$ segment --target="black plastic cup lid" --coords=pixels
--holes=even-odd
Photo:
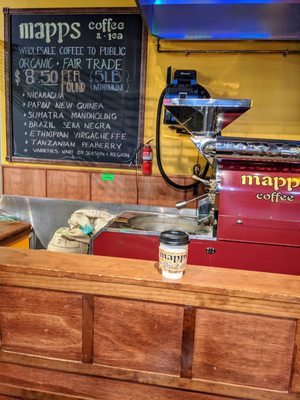
[[[160,241],[162,244],[171,245],[185,245],[189,243],[189,236],[186,232],[182,231],[170,230],[168,230],[160,233]]]

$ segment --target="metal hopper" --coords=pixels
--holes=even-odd
[[[163,103],[167,110],[183,128],[187,130],[191,134],[197,136],[214,137],[221,132],[221,130],[230,124],[244,113],[251,108],[252,102],[250,99],[214,99],[192,98],[183,98],[177,97],[175,98],[165,98]]]

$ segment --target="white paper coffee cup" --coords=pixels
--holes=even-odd
[[[162,232],[160,236],[159,255],[159,266],[162,271],[163,278],[171,279],[181,279],[186,268],[188,252],[189,238],[188,234],[182,231],[169,230]]]

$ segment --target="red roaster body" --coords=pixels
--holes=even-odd
[[[227,159],[219,162],[219,182],[216,194],[217,223],[216,236],[210,239],[191,236],[188,258],[189,264],[230,268],[299,275],[300,271],[300,168],[298,163],[283,163],[237,160]],[[109,229],[94,238],[93,254],[151,260],[158,260],[159,235],[153,233],[144,235],[137,232],[120,233]]]
[[[221,164],[221,184],[219,202],[218,231],[217,235],[219,240],[233,241],[288,246],[300,246],[300,169],[299,164],[285,163],[262,163],[235,161],[228,160]]]

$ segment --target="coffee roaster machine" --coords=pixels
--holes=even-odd
[[[160,231],[168,229],[186,230],[190,235],[188,263],[192,264],[300,275],[300,141],[253,139],[222,136],[222,130],[240,116],[251,108],[251,100],[190,98],[179,95],[164,99],[163,105],[181,128],[190,133],[191,139],[209,163],[212,171],[208,179],[200,179],[205,191],[198,199],[197,215],[192,216],[188,214],[191,210],[184,209],[180,211],[170,212],[129,211],[123,213],[94,238],[92,242],[92,254],[152,260],[158,260],[158,245]],[[187,202],[178,202],[176,208],[181,209]]]

